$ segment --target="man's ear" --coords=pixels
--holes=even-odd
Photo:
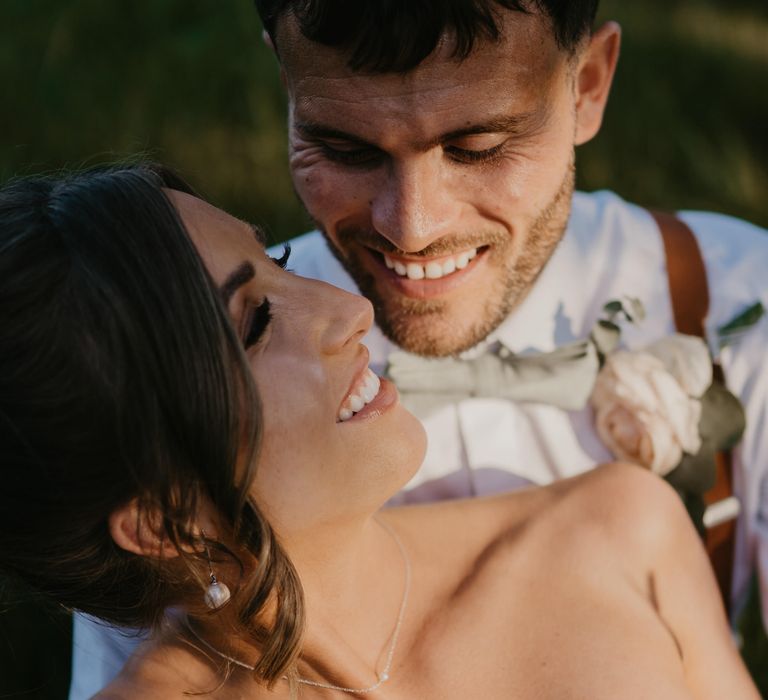
[[[592,139],[599,131],[620,52],[621,28],[616,22],[608,22],[592,35],[589,44],[583,51],[578,60],[574,85],[576,93],[576,145],[580,145]]]
[[[143,556],[159,559],[170,559],[179,555],[178,551],[168,539],[161,536],[160,516],[154,517],[151,512],[139,507],[138,499],[135,498],[111,513],[108,520],[108,525],[111,537],[118,546],[127,551]]]
[[[285,73],[285,69],[281,62],[273,40],[270,34],[269,34],[265,28],[262,32],[262,39],[265,45],[271,50],[278,61],[280,80],[285,89],[287,86],[287,77]]]

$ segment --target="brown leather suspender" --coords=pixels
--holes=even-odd
[[[685,223],[673,215],[651,211],[660,231],[666,256],[669,287],[675,325],[679,332],[700,337],[706,339],[705,322],[709,307],[709,294],[705,267],[698,244],[693,233]],[[730,611],[730,606],[736,522],[734,518],[706,529],[705,545],[712,564],[726,609]],[[716,453],[716,481],[714,487],[704,495],[706,505],[722,502],[733,495],[732,454],[729,450]],[[713,366],[715,378],[724,382],[723,370],[716,362]]]

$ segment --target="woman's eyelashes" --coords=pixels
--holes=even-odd
[[[291,252],[291,248],[290,244],[286,243],[283,246],[283,251],[282,255],[278,258],[274,257],[270,257],[271,260],[282,269],[286,269],[287,264],[290,257]]]
[[[249,312],[245,328],[243,340],[243,345],[246,350],[258,343],[266,330],[272,318],[271,307],[269,299],[265,297],[261,303],[252,307]],[[284,244],[282,254],[279,258],[269,257],[276,265],[285,270],[290,256],[291,250],[290,244]]]
[[[252,307],[247,322],[243,341],[243,345],[246,350],[258,343],[267,328],[272,316],[269,299],[265,297],[263,301],[256,306]]]

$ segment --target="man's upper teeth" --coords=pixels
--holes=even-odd
[[[451,274],[457,270],[464,269],[477,253],[477,249],[473,248],[437,262],[431,261],[424,264],[413,262],[404,263],[399,260],[395,260],[384,254],[384,261],[386,266],[400,276],[414,280],[429,279],[438,279]]]
[[[379,392],[380,382],[379,377],[368,368],[362,376],[342,405],[338,417],[341,422],[348,420],[356,413],[373,400]]]

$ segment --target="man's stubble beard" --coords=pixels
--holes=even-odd
[[[400,295],[388,299],[378,291],[374,278],[359,259],[359,244],[373,243],[378,251],[388,246],[387,252],[403,254],[377,233],[350,229],[338,232],[339,246],[334,245],[322,227],[318,226],[323,233],[331,250],[356,283],[361,293],[373,303],[377,325],[388,338],[405,350],[420,355],[432,357],[454,355],[473,347],[483,340],[507,318],[529,293],[562,238],[567,225],[575,183],[575,167],[572,159],[557,193],[534,219],[520,250],[510,255],[515,240],[506,233],[493,232],[442,238],[418,253],[426,257],[449,254],[483,245],[492,246],[495,260],[489,260],[490,265],[500,269],[483,301],[477,304],[476,321],[460,326],[463,318],[453,319],[447,310],[449,303],[438,299],[416,299]]]

